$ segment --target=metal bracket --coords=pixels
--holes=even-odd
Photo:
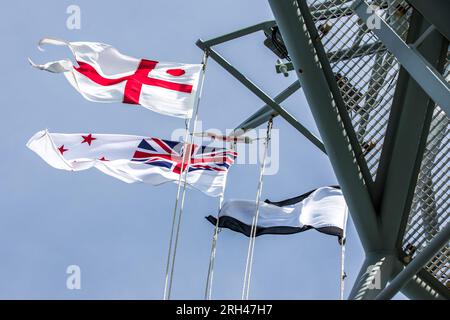
[[[293,116],[243,74],[222,57],[219,53],[212,48],[212,46],[228,41],[271,27],[276,23],[273,21],[268,21],[239,30],[222,36],[205,41],[199,39],[196,43],[197,46],[204,51],[208,52],[209,56],[258,97],[270,108],[283,118],[312,143],[324,153],[326,154],[325,147],[318,137],[317,137],[304,126]],[[257,113],[262,111],[260,109]]]
[[[239,125],[238,125],[234,131],[236,135],[244,134],[244,132],[257,127],[262,124],[270,120],[270,118],[280,115],[275,111],[268,105],[265,105],[262,107],[252,115]],[[274,97],[274,101],[279,104],[288,98],[294,93],[301,87],[299,81],[297,80],[284,90],[276,96]]]

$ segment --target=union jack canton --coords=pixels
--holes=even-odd
[[[233,163],[237,156],[236,152],[226,149],[206,146],[190,145],[186,144],[186,148],[184,148],[184,143],[155,138],[148,138],[141,141],[133,156],[132,161],[136,161],[150,165],[166,168],[172,172],[178,174],[184,172],[189,164],[188,173],[195,171],[201,171],[226,172]],[[183,164],[183,156],[185,158]]]

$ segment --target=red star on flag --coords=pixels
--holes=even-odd
[[[64,152],[68,151],[68,149],[66,149],[65,150],[64,145],[63,145],[58,148],[58,149],[63,156]]]
[[[92,138],[92,134],[88,134],[90,135],[84,136],[82,135],[83,140],[82,143],[88,143],[89,146],[91,146],[92,141],[98,139],[93,137]]]

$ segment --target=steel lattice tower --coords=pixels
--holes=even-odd
[[[450,289],[449,159],[450,70],[449,55],[450,23],[446,17],[450,12],[450,2],[446,0],[423,1],[412,0],[268,0],[275,19],[206,41],[199,40],[196,44],[261,99],[266,104],[236,128],[236,134],[240,134],[265,122],[273,116],[281,116],[328,156],[343,192],[366,254],[358,279],[350,295],[352,299],[388,299],[400,290],[410,298],[421,299],[450,299]],[[212,46],[262,30],[267,36],[266,45],[280,57],[276,70],[281,73],[295,72],[299,80],[272,99],[217,53]],[[279,104],[301,87],[304,91],[322,140],[312,134]],[[370,285],[377,276],[381,281],[379,288]]]

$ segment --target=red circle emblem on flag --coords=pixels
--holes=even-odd
[[[180,76],[185,74],[185,71],[182,69],[168,69],[170,70],[165,71],[169,74],[173,76]]]

